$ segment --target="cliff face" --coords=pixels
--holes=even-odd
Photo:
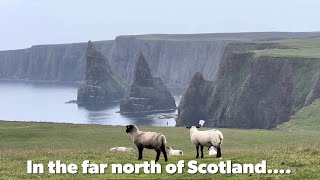
[[[185,88],[195,72],[202,72],[207,79],[212,79],[217,70],[226,42],[222,41],[199,41],[195,42],[189,41],[144,40],[134,36],[122,36],[115,39],[114,47],[112,41],[101,42],[96,45],[98,50],[109,59],[113,71],[126,81],[131,83],[133,79],[133,72],[135,61],[135,55],[141,50],[148,61],[153,75],[161,78],[168,87],[178,87]],[[84,62],[86,44],[80,42],[79,44],[59,45],[48,45],[34,46],[28,49],[11,51],[6,51],[0,52],[0,72],[1,70],[0,78],[40,80],[73,81],[79,81],[84,80]]]
[[[232,33],[198,34],[148,35],[134,36],[119,36],[113,41],[104,41],[94,42],[97,48],[109,61],[114,73],[118,74],[120,77],[130,83],[132,82],[133,72],[135,61],[135,54],[141,50],[144,54],[150,66],[151,71],[154,76],[160,77],[167,86],[173,88],[186,88],[194,73],[198,72],[202,73],[205,79],[213,80],[216,73],[224,51],[226,46],[229,42],[240,41],[248,41],[268,39],[295,38],[314,36],[319,35],[320,33],[300,33],[262,32],[260,33]],[[47,45],[34,46],[28,49],[8,51],[0,51],[0,78],[17,79],[42,80],[67,81],[75,81],[84,80],[84,63],[86,43],[75,43],[71,44]]]
[[[84,80],[84,66],[86,47],[86,43],[76,43],[72,44],[48,45],[31,46],[31,48],[19,50],[1,51],[0,54],[0,78],[17,79],[39,80],[62,81],[79,81]],[[102,52],[102,54],[108,58],[110,56],[113,45],[113,41],[101,41],[99,42],[95,42],[97,49]]]
[[[144,54],[148,62],[154,76],[160,77],[168,87],[181,87],[185,88],[195,72],[202,72],[207,79],[213,79],[214,75],[216,72],[225,47],[227,43],[226,41],[189,41],[181,40],[177,41],[173,40],[156,40],[142,39],[144,37],[122,36],[116,38],[111,64],[115,70],[123,78],[128,82],[132,82],[133,72],[135,60],[135,54],[140,51]]]
[[[95,48],[95,47],[90,40],[87,45],[86,58],[86,63],[85,74],[86,84],[82,85],[78,90],[77,100],[78,104],[83,105],[92,105],[104,103],[110,101],[118,100],[124,97],[126,90],[126,86],[124,82],[116,75],[112,71],[107,59]]]
[[[266,56],[255,53],[256,49],[263,50],[268,48],[273,49],[276,44],[263,44],[259,43],[255,46],[252,44],[243,44],[230,44],[227,48],[223,57],[215,81],[210,85],[203,88],[202,94],[197,91],[190,93],[188,91],[198,87],[191,81],[190,85],[179,106],[177,122],[177,126],[192,125],[197,125],[201,119],[206,121],[204,126],[217,127],[244,128],[258,128],[271,129],[289,120],[292,115],[306,105],[312,103],[315,99],[320,98],[319,91],[320,90],[319,83],[320,59],[307,57],[291,57],[287,55],[292,51],[287,49],[285,56]],[[191,105],[184,100],[199,96],[206,100]],[[197,80],[197,83],[203,84],[204,80]],[[280,45],[275,52],[284,47]],[[192,113],[192,120],[189,112],[198,112]]]
[[[148,64],[141,51],[138,56],[134,70],[134,79],[132,84],[130,87],[126,98],[121,100],[120,107],[120,112],[140,112],[155,111],[172,110],[176,109],[175,101],[173,97],[161,80],[161,78],[156,77],[152,77],[152,75]]]

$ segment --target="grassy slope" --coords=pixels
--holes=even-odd
[[[306,107],[305,107],[298,112],[289,122],[285,123],[279,127],[279,129],[288,130],[302,130],[319,131],[320,129],[320,100],[317,100],[317,101]]]
[[[240,163],[256,163],[264,160],[268,160],[268,168],[287,169],[289,168],[294,172],[290,175],[223,175],[219,174],[213,175],[208,174],[204,175],[201,174],[189,175],[186,167],[184,174],[167,175],[166,173],[154,175],[147,175],[143,174],[137,175],[121,175],[108,173],[99,175],[83,175],[79,173],[75,175],[51,175],[47,173],[42,175],[26,175],[26,161],[29,159],[35,162],[45,164],[52,160],[60,160],[64,163],[75,163],[79,165],[86,159],[96,163],[139,163],[142,161],[137,161],[137,153],[131,154],[116,154],[108,152],[109,148],[116,146],[125,146],[134,147],[129,135],[125,133],[125,128],[120,126],[77,125],[67,124],[37,123],[7,122],[0,122],[0,179],[45,178],[60,179],[68,179],[73,178],[80,179],[95,178],[99,179],[112,178],[135,178],[139,179],[144,178],[179,178],[183,179],[190,178],[201,178],[210,179],[223,178],[244,179],[285,178],[289,179],[294,178],[299,179],[306,178],[313,179],[320,178],[320,168],[319,164],[320,158],[320,132],[312,131],[285,131],[247,130],[221,129],[225,136],[225,140],[223,146],[223,160],[229,160]],[[169,162],[164,162],[162,155],[159,161],[163,166],[168,163],[177,163],[178,160],[182,159],[186,162],[195,158],[195,150],[189,138],[189,132],[186,128],[170,127],[141,127],[140,129],[144,131],[156,131],[161,132],[166,135],[169,146],[183,150],[185,154],[184,157],[169,157]],[[199,159],[198,163],[219,163],[218,159],[207,156],[207,150],[205,150],[205,159]],[[155,156],[155,152],[151,150],[145,150],[144,155],[144,160],[152,160]]]

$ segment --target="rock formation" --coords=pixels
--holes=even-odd
[[[135,63],[135,56],[140,50],[148,60],[153,75],[161,78],[163,82],[171,90],[172,88],[185,90],[193,75],[197,72],[201,72],[206,80],[213,80],[216,74],[226,46],[229,42],[236,41],[247,41],[267,39],[296,38],[312,36],[319,36],[320,32],[304,33],[276,32],[262,32],[260,33],[223,33],[201,34],[144,35],[134,36],[119,36],[115,40],[94,42],[95,46],[109,61],[113,71],[117,73],[122,79],[131,84],[133,80],[133,71]],[[86,43],[72,43],[68,44],[46,45],[37,45],[30,48],[16,50],[0,51],[0,78],[13,79],[42,80],[45,81],[83,81],[85,78],[85,66],[84,61],[85,55]]]
[[[199,120],[205,120],[205,126],[214,127],[238,128],[251,129],[249,128],[272,129],[289,120],[291,116],[306,105],[320,97],[319,72],[320,62],[318,58],[298,57],[260,56],[253,51],[247,49],[267,48],[275,45],[266,43],[262,47],[260,42],[255,46],[252,44],[238,43],[228,45],[222,60],[215,80],[212,82],[205,81],[200,74],[196,74],[193,78],[179,105],[177,121],[177,126],[194,125],[198,125]],[[236,51],[233,50],[236,46]]]
[[[191,81],[187,90],[183,96],[180,102],[178,109],[178,115],[179,119],[176,123],[177,126],[188,126],[197,125],[199,124],[199,120],[201,120],[205,119],[205,115],[204,117],[205,112],[204,111],[206,107],[206,103],[210,94],[210,88],[212,84],[212,82],[210,81],[206,81],[200,72],[197,72],[193,77]]]
[[[161,79],[157,77],[152,77],[151,71],[147,62],[142,53],[140,52],[134,69],[134,73],[133,82],[125,99],[122,100],[120,106],[120,112],[126,113],[129,112],[137,112],[156,111],[160,111],[171,110],[176,109],[175,101],[173,97],[166,87],[163,83]]]
[[[116,75],[112,71],[107,59],[95,48],[90,40],[88,43],[86,54],[86,60],[85,77],[86,83],[78,89],[78,93],[77,100],[78,104],[99,104],[104,103],[110,101],[114,101],[124,97],[125,93],[126,86],[124,82]]]

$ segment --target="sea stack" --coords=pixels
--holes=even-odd
[[[199,125],[199,120],[203,120],[205,119],[205,115],[206,103],[209,98],[210,92],[210,87],[212,86],[213,82],[209,81],[206,81],[203,76],[200,72],[196,72],[198,73],[195,73],[191,81],[187,90],[183,96],[178,107],[178,116],[176,120],[176,126],[194,126]]]
[[[133,82],[129,89],[125,99],[122,100],[120,104],[120,112],[124,113],[137,112],[163,111],[172,110],[176,109],[175,101],[173,97],[167,88],[159,77],[152,77],[151,71],[147,62],[141,51],[139,52],[137,61],[136,62],[134,72]]]
[[[89,41],[86,52],[85,80],[86,83],[78,89],[77,101],[79,105],[90,105],[101,104],[105,103],[109,101],[114,101],[119,100],[125,96],[126,86],[125,82],[118,76],[112,72],[111,67],[108,61],[95,47],[91,41]]]

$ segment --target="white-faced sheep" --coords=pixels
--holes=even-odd
[[[193,126],[192,127],[188,127],[186,128],[190,129],[190,134],[191,142],[195,145],[197,154],[196,158],[199,158],[199,148],[200,146],[201,154],[201,158],[203,158],[203,148],[204,146],[209,147],[213,146],[217,149],[217,153],[216,157],[219,158],[221,157],[221,147],[223,140],[223,134],[218,130],[216,130],[198,131],[197,127]]]
[[[134,150],[132,148],[128,147],[114,147],[109,150],[112,152],[133,152]]]
[[[217,155],[217,151],[215,150],[214,146],[212,146],[208,148],[209,152],[208,155],[211,156]]]
[[[168,151],[167,151],[169,155],[174,156],[182,156],[183,155],[183,151],[179,150],[174,150],[173,147],[167,147]]]
[[[126,126],[126,133],[130,133],[133,141],[136,146],[137,146],[139,153],[138,160],[141,160],[142,158],[142,153],[144,148],[151,149],[155,149],[155,150],[157,153],[156,159],[155,161],[156,163],[159,159],[161,152],[163,153],[165,161],[167,161],[166,147],[165,147],[167,142],[165,137],[163,134],[155,132],[143,132],[138,129],[135,125],[130,125]]]

